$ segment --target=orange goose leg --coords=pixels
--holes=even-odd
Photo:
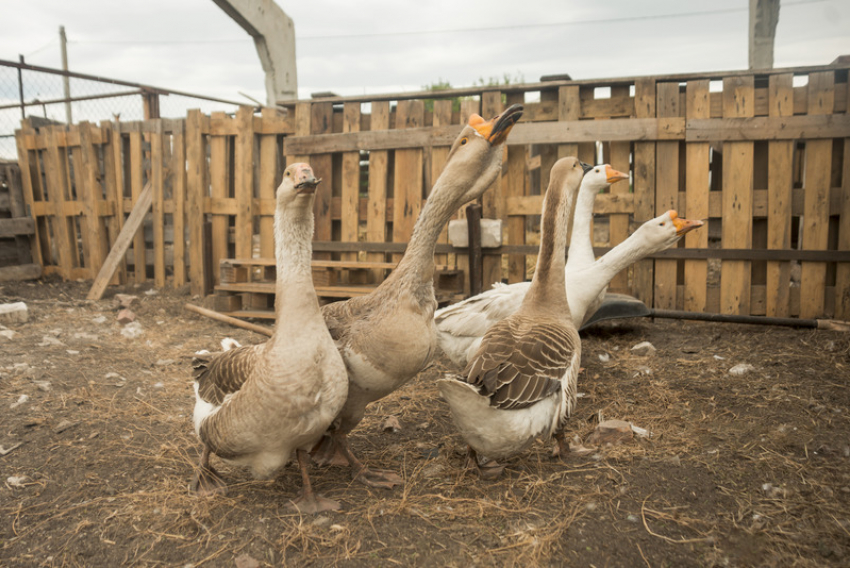
[[[313,491],[308,472],[310,457],[308,452],[298,449],[297,456],[302,478],[302,491],[298,498],[290,502],[287,507],[306,514],[314,514],[325,511],[336,511],[341,509],[341,505],[339,502],[316,495]]]
[[[217,493],[226,494],[226,484],[213,467],[209,464],[211,451],[208,445],[204,443],[198,470],[189,487],[189,491],[200,496],[206,496],[213,495]]]

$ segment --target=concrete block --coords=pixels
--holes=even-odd
[[[502,221],[498,219],[480,219],[482,248],[496,248],[502,246]],[[468,228],[466,219],[458,219],[449,221],[448,234],[450,243],[455,247],[464,248],[468,247]]]
[[[15,303],[0,304],[0,323],[5,324],[11,324],[24,323],[28,321],[28,310],[27,305],[23,302],[13,302]]]

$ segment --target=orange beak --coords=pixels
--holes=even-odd
[[[295,173],[294,171],[296,183],[295,187],[298,194],[311,194],[315,192],[317,186],[322,180],[316,178],[311,167],[308,164],[300,163],[296,165]]]
[[[668,212],[677,231],[677,235],[681,236],[696,228],[703,226],[704,222],[701,220],[691,220],[683,218],[679,218],[677,212],[673,210],[668,211]]]
[[[610,165],[606,165],[606,171],[607,183],[610,184],[616,183],[617,181],[629,179],[629,174],[621,172],[612,168]]]
[[[472,127],[492,145],[499,145],[505,141],[513,126],[519,119],[522,115],[523,111],[522,105],[515,104],[510,107],[500,114],[489,121],[485,121],[482,117],[476,114],[472,114],[469,119],[468,125]]]

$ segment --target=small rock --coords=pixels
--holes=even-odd
[[[103,314],[92,319],[92,322],[96,324],[101,324],[106,323],[107,319]]]
[[[120,311],[117,317],[118,324],[125,325],[135,321],[136,315],[130,310],[125,308]]]
[[[164,388],[164,384],[162,382],[158,382],[153,385],[153,388],[158,389]]]
[[[26,394],[22,394],[14,404],[13,402],[10,406],[11,409],[14,409],[22,405],[28,401],[29,401],[30,397]]]
[[[631,423],[620,420],[606,420],[599,423],[594,431],[588,438],[588,444],[597,445],[607,444],[616,445],[633,438],[633,433]]]
[[[629,514],[626,519],[630,522],[635,523],[639,522],[639,518],[635,515],[633,514]]]
[[[64,343],[56,338],[55,336],[44,335],[40,344],[39,342],[39,347],[56,346],[64,346]]]
[[[171,359],[160,359],[156,361],[155,365],[158,366],[166,366],[171,365],[175,363],[175,360]]]
[[[0,304],[0,323],[11,324],[24,323],[28,321],[28,310],[27,305],[23,302],[13,302],[15,303]]]
[[[646,356],[654,354],[657,350],[650,342],[646,341],[634,345],[631,349],[632,353],[639,356]]]
[[[70,355],[79,355],[80,353],[80,351],[76,350],[66,350],[66,352]]]
[[[607,353],[601,353],[597,356],[601,362],[606,363],[610,361],[610,355]]]
[[[316,518],[315,518],[311,524],[314,526],[318,527],[322,527],[329,524],[331,521],[330,517],[324,516],[320,516]]]
[[[159,291],[156,289],[152,288],[144,292],[145,295],[150,296],[154,296],[159,294]]]
[[[442,476],[446,471],[446,467],[444,464],[437,462],[432,462],[422,468],[422,476],[427,479],[430,479]]]
[[[9,329],[5,329],[1,331],[0,332],[0,337],[2,337],[9,340],[11,340],[18,334],[14,331]]]
[[[114,298],[118,301],[120,308],[129,308],[137,299],[138,301],[138,296],[126,294],[116,294]]]
[[[49,391],[51,387],[51,383],[47,381],[35,381],[34,383],[40,391],[45,391],[45,392]]]
[[[133,339],[138,337],[144,333],[144,331],[140,323],[135,321],[124,326],[121,330],[121,335],[128,339]]]
[[[25,476],[11,476],[7,478],[6,483],[12,487],[21,488],[25,487],[25,483],[29,479]]]
[[[428,422],[422,422],[416,426],[417,429],[422,430],[428,429],[430,427],[430,423]]]
[[[394,433],[401,431],[401,426],[397,417],[395,416],[389,416],[385,421],[382,426],[382,431],[390,431]]]
[[[67,430],[76,425],[76,423],[68,420],[63,420],[53,429],[54,433],[61,433]]]
[[[744,363],[733,366],[729,371],[729,374],[733,376],[742,376],[746,374],[755,370],[755,367],[752,365],[747,363]]]
[[[246,553],[243,553],[235,558],[235,562],[236,568],[259,568],[260,564],[259,561],[255,559]]]

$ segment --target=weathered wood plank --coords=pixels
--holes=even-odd
[[[165,237],[164,198],[165,180],[164,153],[164,134],[161,120],[156,123],[154,132],[150,134],[151,148],[151,166],[152,210],[153,247],[154,282],[156,287],[164,288],[166,283],[165,262]]]
[[[35,224],[32,218],[25,217],[18,218],[0,218],[0,238],[9,238],[21,235],[32,235],[35,231]]]
[[[278,154],[278,141],[277,132],[268,126],[277,123],[282,119],[275,108],[263,107],[262,112],[262,119],[259,129],[255,121],[255,132],[261,133],[259,155],[260,172],[259,179],[259,198],[264,199],[274,199],[277,187],[280,182],[281,175]],[[260,215],[259,223],[260,239],[260,257],[273,257],[275,253],[273,227],[273,215],[262,215],[255,207],[253,211],[254,215]]]
[[[238,109],[236,117],[239,132],[235,139],[234,192],[238,207],[234,227],[236,256],[245,257],[252,257],[253,215],[252,207],[254,194],[254,148],[253,107],[243,106]]]
[[[50,220],[53,228],[52,232],[57,251],[59,271],[63,278],[70,279],[71,270],[73,266],[71,246],[76,250],[75,236],[68,218],[64,215],[64,206],[66,199],[66,164],[59,143],[60,127],[51,127],[46,130],[49,143],[46,153],[45,168],[48,200],[51,204],[53,209]]]
[[[810,114],[801,116],[788,115],[763,117],[710,119],[690,119],[685,122],[685,141],[736,141],[818,139],[831,138],[846,136],[850,128],[850,115],[835,114],[817,115]],[[831,106],[826,112],[832,112]],[[831,72],[824,75],[833,75]]]
[[[429,194],[435,182],[439,177],[443,170],[450,148],[446,146],[436,146],[430,148],[430,187],[428,188]],[[433,116],[433,125],[436,127],[445,126],[451,124],[452,116],[452,100],[443,99],[434,101]],[[447,227],[444,227],[438,239],[438,243],[448,243],[448,234]],[[439,264],[447,264],[447,255],[443,254],[435,255],[435,262]]]
[[[614,169],[628,174],[630,170],[630,142],[611,142],[609,146],[610,150],[610,164]],[[628,238],[629,234],[629,214],[614,214],[609,217],[609,244],[614,247]],[[634,114],[634,102],[629,96],[629,85],[611,87],[611,99],[631,101],[631,108],[627,105],[620,110],[626,117]],[[609,290],[616,293],[628,293],[628,269],[622,271],[611,280]],[[630,180],[624,180],[610,186],[609,193],[613,195],[628,195],[630,191]]]
[[[115,197],[116,193],[115,183],[116,179],[114,153],[115,138],[112,131],[112,121],[102,120],[99,125],[104,141],[102,150],[103,170],[103,186],[106,206],[110,209],[110,214],[105,217],[106,237],[104,259],[116,240],[120,230],[118,218],[124,216],[119,210]],[[120,268],[114,274],[111,283],[116,284],[121,283]]]
[[[23,145],[24,130],[19,130],[15,132],[18,160],[21,174],[22,194],[25,204],[29,209],[36,225],[38,225],[39,221],[32,212],[34,203],[33,180],[33,170],[37,177],[37,160],[30,161],[31,153]],[[45,263],[42,254],[42,234],[47,232],[36,229],[31,237],[33,262],[40,265]]]
[[[201,112],[196,109],[190,109],[187,116],[185,137],[187,168],[187,181],[186,188],[187,198],[186,214],[188,218],[189,232],[189,272],[192,294],[203,295],[207,288],[203,258],[203,197],[206,192],[205,181],[205,147],[201,126]]]
[[[228,198],[230,177],[232,166],[230,158],[229,146],[232,142],[228,136],[210,135],[209,139],[210,153],[210,163],[209,167],[210,181],[210,193],[213,198]],[[230,216],[211,211],[212,237],[211,245],[213,266],[218,266],[219,260],[229,257],[229,236]],[[211,115],[211,121],[227,121],[235,123],[235,119],[228,118],[224,112],[216,112]],[[219,273],[213,270],[215,283],[218,283]]]
[[[504,172],[505,150],[503,146],[502,153],[502,175],[497,176],[494,182],[481,197],[482,213],[483,217],[493,219],[500,217],[498,205],[502,200],[502,176]],[[482,281],[485,287],[502,280],[502,268],[501,257],[494,255],[488,255],[483,258],[482,265]],[[492,91],[482,94],[481,109],[482,116],[489,119],[501,113],[503,108],[501,91]],[[556,157],[552,151],[552,160]]]
[[[25,264],[21,265],[16,265],[0,267],[0,282],[6,282],[37,279],[41,277],[42,273],[42,267],[37,264]]]
[[[504,201],[502,213],[506,220],[506,229],[507,245],[522,245],[526,243],[526,213],[509,214],[514,209],[508,204],[511,199],[517,200],[525,198],[528,190],[527,185],[527,173],[526,148],[522,146],[507,147],[507,157],[504,193]],[[507,255],[508,269],[508,283],[523,282],[526,276],[526,255]],[[523,93],[507,96],[507,105],[523,103]],[[542,206],[535,209],[532,214],[539,214]],[[542,205],[542,196],[539,197]]]
[[[753,146],[753,142],[724,142],[723,147],[723,215],[722,248],[748,248],[752,246]],[[721,266],[720,313],[750,315],[751,261],[723,260]],[[743,117],[752,116],[754,111],[753,90],[753,77],[734,77],[723,80],[723,105],[724,117]]]
[[[850,138],[844,138],[843,145],[842,196],[839,224],[837,249],[841,251],[850,251]],[[835,303],[835,317],[845,321],[850,320],[850,263],[839,263],[836,268]]]
[[[172,194],[172,200],[174,207],[172,214],[172,220],[174,233],[173,252],[173,284],[176,288],[184,285],[186,281],[185,238],[185,212],[187,200],[186,181],[185,137],[184,133],[185,122],[181,122],[173,132],[173,150],[171,156]]]
[[[366,218],[366,240],[370,242],[382,242],[386,240],[387,228],[387,208],[388,151],[382,150],[369,152],[368,189],[368,204]],[[377,102],[372,104],[370,128],[374,130],[387,130],[389,126],[389,102]],[[371,261],[383,261],[387,257],[382,253],[377,252],[367,254],[367,259]]]
[[[342,158],[342,179],[341,196],[342,208],[340,240],[344,242],[357,242],[359,235],[359,202],[360,180],[360,151],[343,153]],[[343,110],[343,133],[360,132],[361,112],[360,103],[345,103]],[[342,256],[343,260],[356,260],[356,254],[348,253]]]
[[[634,196],[634,219],[636,223],[640,224],[654,217],[655,207],[655,163],[656,157],[655,142],[634,142],[634,174],[633,178]],[[638,119],[645,119],[654,118],[656,114],[656,85],[654,79],[648,78],[635,81],[635,114]],[[650,260],[644,260],[636,263],[633,268],[633,295],[648,305],[653,306],[653,271],[654,263]]]
[[[663,142],[659,141],[656,145],[656,215],[675,208],[678,204],[679,184],[679,141]],[[677,261],[669,260],[655,260],[655,282],[653,307],[660,309],[677,309]],[[657,117],[675,117],[683,114],[680,102],[679,83],[657,83]]]
[[[563,86],[558,89],[558,106],[556,119],[562,124],[579,120],[579,114],[581,110],[580,92],[579,87],[575,85]],[[576,143],[563,143],[558,146],[558,158],[569,157],[578,155],[578,147]]]
[[[309,155],[309,162],[316,176],[327,181],[318,186],[314,203],[315,223],[314,239],[319,240],[332,240],[332,223],[328,214],[331,204],[333,189],[333,162],[331,153],[322,153],[317,155]],[[330,134],[333,130],[333,107],[331,103],[311,103],[310,108],[310,135]],[[321,259],[331,259],[327,253],[314,253],[314,258]]]
[[[688,142],[686,146],[686,185],[687,205],[685,209],[679,209],[680,214],[688,218],[709,220],[709,164],[710,148],[709,143]],[[700,260],[687,260],[684,264],[684,311],[702,312],[706,311],[706,290],[708,275],[707,262]],[[709,80],[689,81],[686,87],[686,115],[689,119],[709,116]],[[685,235],[685,247],[690,248],[708,248],[708,226]]]
[[[832,140],[806,140],[805,187],[805,210],[802,225],[802,248],[809,250],[824,250],[828,247],[829,224],[829,196],[832,155]],[[823,316],[825,307],[826,263],[803,262],[802,266],[801,279],[801,308],[800,317],[809,318]],[[809,74],[808,93],[808,115],[818,115],[831,113],[834,105],[834,71]]]
[[[142,149],[142,134],[139,128],[129,134],[130,147],[129,151],[131,196],[132,202],[136,203],[143,188],[144,164]],[[143,283],[146,279],[146,267],[145,240],[143,227],[141,224],[133,240],[134,276],[134,282]]]
[[[395,151],[394,185],[393,234],[393,242],[408,242],[421,209],[422,199],[422,183],[423,161],[422,149],[401,149]],[[422,101],[399,101],[396,111],[396,128],[402,130],[421,127],[424,120],[424,105]],[[394,254],[393,261],[398,262],[402,256]]]
[[[773,141],[768,144],[768,232],[767,249],[788,249],[791,245],[792,195],[793,187],[792,169],[793,153],[793,141]],[[772,317],[788,317],[790,313],[790,262],[767,261],[765,314]],[[784,117],[791,116],[793,112],[793,76],[789,74],[771,76],[769,80],[769,112],[771,117]]]
[[[98,160],[92,134],[94,130],[91,124],[83,121],[79,124],[80,134],[80,155],[82,162],[79,166],[82,179],[82,187],[78,186],[79,197],[83,205],[83,218],[81,222],[84,243],[86,247],[86,264],[93,279],[108,253],[105,225],[98,211],[98,202],[102,201],[103,189],[100,183],[100,173]]]

